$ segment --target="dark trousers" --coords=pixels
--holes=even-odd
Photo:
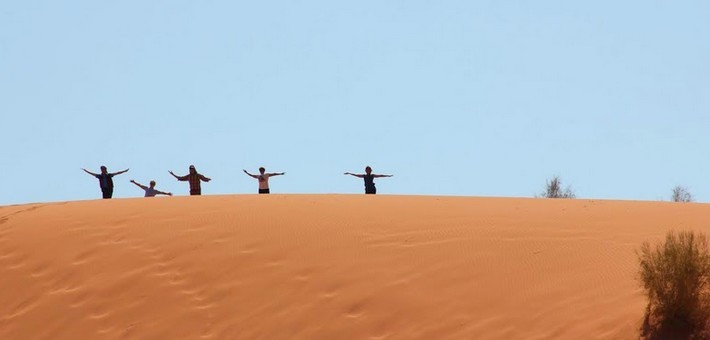
[[[270,189],[259,189],[258,192],[260,194],[268,194],[270,193]]]
[[[108,199],[112,198],[113,190],[113,188],[109,188],[111,189],[102,189],[103,199]]]
[[[201,190],[191,190],[190,193],[190,195],[201,195]]]

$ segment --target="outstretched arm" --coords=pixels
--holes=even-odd
[[[134,184],[144,190],[148,189],[147,188],[147,187],[133,180],[130,180],[130,182]]]
[[[209,182],[211,179],[201,174],[200,173],[199,177],[202,181],[207,182]]]
[[[165,193],[167,192],[164,192],[156,190],[156,193],[159,194],[170,196],[174,195],[173,194],[169,192]]]
[[[98,174],[93,173],[83,168],[81,169],[88,174],[92,175],[93,176],[98,176]]]
[[[271,176],[274,176],[285,175],[285,172],[280,172],[282,173],[270,173],[267,175]]]
[[[244,173],[253,178],[258,178],[258,176],[251,174],[247,171],[248,170],[243,169]]]
[[[376,178],[389,177],[393,177],[393,175],[376,174],[375,174],[372,176]]]
[[[119,175],[129,171],[128,167],[127,169],[113,173],[112,175]]]
[[[355,174],[348,172],[347,172],[343,174],[348,175],[349,175],[360,178],[364,178],[364,175],[362,174]]]
[[[175,175],[172,171],[169,171],[170,174],[178,180],[181,181],[185,181],[187,180],[187,176],[179,176]]]

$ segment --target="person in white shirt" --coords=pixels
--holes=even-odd
[[[154,197],[159,194],[165,195],[172,196],[172,193],[168,192],[163,192],[155,189],[156,182],[153,180],[150,181],[150,187],[145,186],[133,180],[130,180],[130,182],[136,185],[145,191],[145,196],[143,197]]]
[[[275,176],[281,175],[285,175],[285,172],[277,173],[266,173],[264,167],[260,167],[259,169],[260,175],[255,175],[251,174],[245,170],[243,170],[246,174],[258,180],[259,185],[258,194],[270,194],[269,183],[269,178]]]

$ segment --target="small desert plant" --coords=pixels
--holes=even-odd
[[[538,197],[549,198],[576,198],[574,193],[569,186],[563,190],[561,180],[559,176],[555,176],[546,182],[545,192],[544,190]]]
[[[669,231],[666,236],[665,242],[652,247],[648,241],[644,242],[637,253],[640,265],[640,282],[648,298],[648,304],[645,319],[645,331],[650,338],[662,338],[666,336],[653,336],[653,333],[666,332],[670,329],[682,330],[688,334],[700,334],[705,326],[707,319],[707,302],[710,274],[710,255],[707,237],[703,234],[690,231],[678,232]]]
[[[691,194],[688,190],[688,189],[684,187],[679,185],[679,186],[674,187],[671,199],[674,202],[693,202],[693,198]]]

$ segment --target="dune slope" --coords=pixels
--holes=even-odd
[[[221,196],[120,199],[0,207],[0,339],[414,339],[636,339],[646,303],[636,279],[637,265],[635,251],[644,240],[661,240],[668,229],[690,229],[708,232],[710,205],[655,202],[346,195]]]

